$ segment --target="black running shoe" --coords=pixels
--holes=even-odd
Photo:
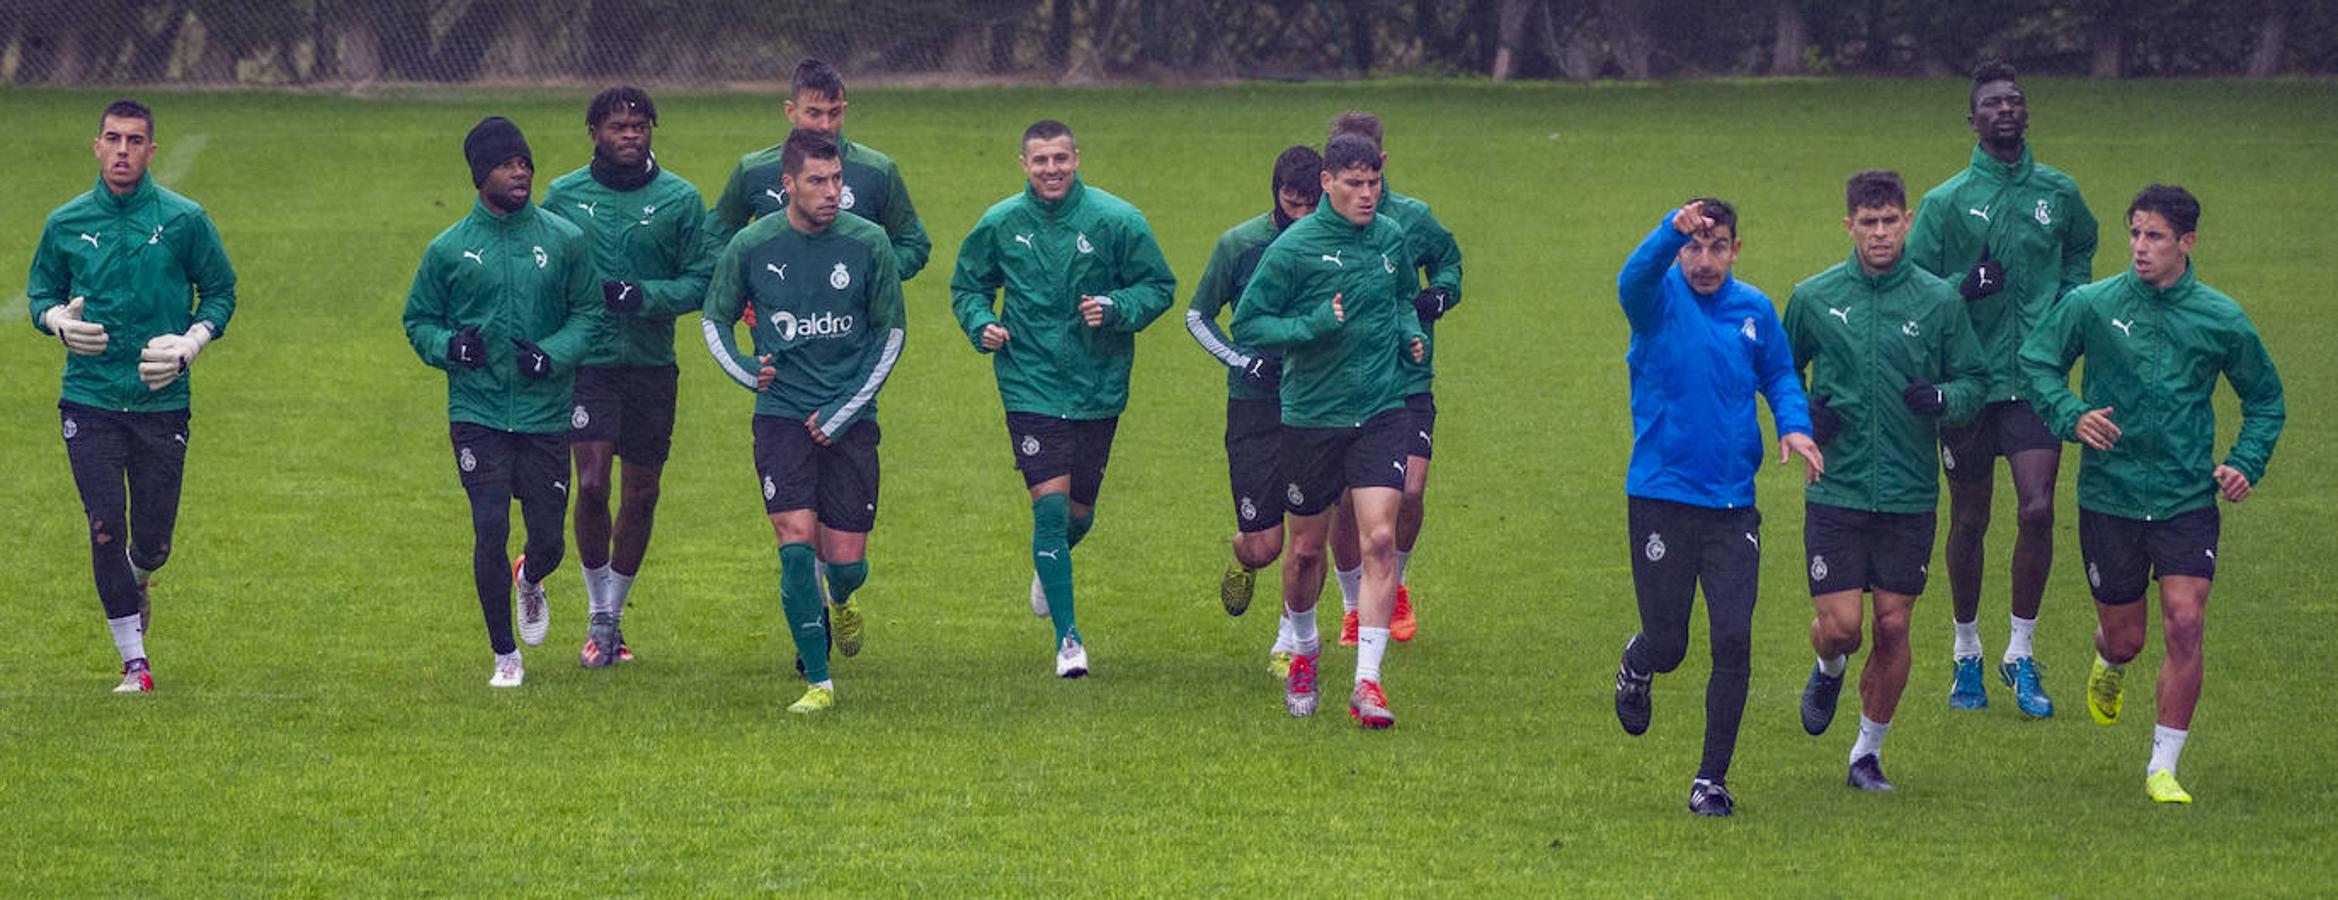
[[[1623,662],[1619,662],[1615,690],[1615,708],[1618,721],[1627,734],[1636,736],[1647,732],[1651,719],[1651,676],[1632,672],[1628,664],[1630,644],[1628,641]]]
[[[1879,758],[1875,753],[1862,756],[1851,764],[1847,780],[1848,786],[1864,791],[1883,792],[1891,792],[1896,790],[1880,769]]]
[[[1802,695],[1801,704],[1801,714],[1802,724],[1808,734],[1815,736],[1825,733],[1836,713],[1838,700],[1844,680],[1843,676],[1828,676],[1815,663]]]
[[[1693,782],[1688,805],[1689,810],[1698,815],[1716,817],[1725,817],[1733,815],[1734,799],[1722,783],[1699,777]]]

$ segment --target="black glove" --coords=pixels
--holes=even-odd
[[[1945,410],[1945,397],[1940,388],[1927,381],[1920,379],[1912,379],[1902,393],[1903,402],[1911,411],[1920,416],[1933,417],[1941,415]]]
[[[1809,416],[1812,426],[1811,437],[1817,443],[1822,445],[1832,443],[1840,434],[1843,428],[1843,419],[1829,406],[1831,395],[1820,395],[1809,407]]]
[[[485,343],[476,326],[468,326],[450,338],[447,348],[447,354],[450,360],[472,369],[479,369],[487,364]]]
[[[1256,389],[1270,393],[1278,391],[1281,378],[1282,358],[1277,355],[1262,355],[1254,355],[1248,364],[1242,368],[1242,376],[1246,384]]]
[[[550,375],[552,370],[551,359],[535,342],[513,338],[512,343],[516,349],[515,364],[521,375],[532,380],[540,380]]]
[[[1971,302],[1996,294],[2006,285],[2006,271],[2002,262],[1994,259],[1989,248],[1984,246],[1982,255],[1958,286],[1960,293],[1966,301]]]
[[[1432,322],[1440,319],[1451,303],[1451,291],[1442,287],[1430,287],[1418,293],[1414,301],[1418,318],[1424,322]]]
[[[602,290],[605,306],[610,312],[627,313],[638,311],[641,307],[643,295],[642,289],[630,281],[612,280],[602,282]]]

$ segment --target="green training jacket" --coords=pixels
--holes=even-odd
[[[768,388],[758,392],[754,413],[802,422],[816,414],[819,429],[831,438],[876,413],[875,399],[898,360],[906,336],[902,294],[892,247],[881,228],[858,217],[839,215],[827,229],[815,234],[800,233],[782,212],[756,220],[729,242],[717,264],[702,310],[701,326],[711,355],[735,383],[754,391],[759,356],[768,355],[777,374]],[[752,354],[739,351],[732,327],[749,301],[753,303]]]
[[[889,237],[901,281],[909,281],[927,265],[932,243],[921,223],[896,163],[883,153],[839,137],[844,182],[838,208],[880,225]],[[751,221],[783,212],[787,202],[782,184],[781,143],[742,156],[708,215],[708,229],[721,247]]]
[[[1008,344],[991,355],[1005,411],[1086,420],[1116,417],[1126,408],[1135,335],[1171,306],[1176,282],[1141,211],[1106,191],[1087,187],[1075,176],[1067,195],[1058,201],[1043,201],[1029,188],[990,207],[961,246],[951,284],[955,316],[978,351],[983,327],[1001,323],[1011,334]],[[1082,294],[1110,298],[1101,328],[1087,326],[1078,308]]]
[[[1844,423],[1842,433],[1821,447],[1827,465],[1823,478],[1805,487],[1807,502],[1848,509],[1889,513],[1920,513],[1935,510],[1938,496],[1938,427],[1966,422],[1980,407],[1988,376],[1958,291],[1903,258],[1881,275],[1868,275],[1854,252],[1851,258],[1795,285],[1782,317],[1797,369],[1808,375],[1806,393],[1814,407],[1822,394]],[[1919,416],[1906,407],[1902,391],[1915,379],[1939,386],[1947,409],[1938,417]]]
[[[625,280],[637,284],[643,295],[640,309],[628,313],[603,312],[610,325],[608,339],[591,347],[581,366],[662,366],[675,364],[675,318],[700,309],[719,247],[704,232],[704,208],[700,194],[689,182],[663,169],[647,184],[634,191],[618,191],[593,179],[589,165],[556,179],[546,194],[542,207],[580,227],[592,249],[595,297],[603,280]]]
[[[2028,386],[2016,362],[2023,342],[2059,297],[2092,280],[2091,267],[2098,240],[2097,223],[2069,175],[2035,161],[2026,145],[2018,161],[2008,166],[1976,146],[1968,167],[1925,194],[1917,210],[1905,252],[1916,265],[1954,285],[1961,282],[1986,247],[2005,265],[2006,286],[1999,292],[1966,305],[1991,379],[1983,402],[2021,399]]]
[[[530,203],[504,217],[475,199],[472,212],[432,240],[425,251],[406,301],[403,324],[411,345],[424,363],[447,371],[449,421],[471,423],[506,432],[542,434],[569,430],[575,366],[607,337],[606,310],[594,275],[591,246],[577,226]],[[448,341],[468,325],[477,327],[487,350],[487,364],[475,370],[448,358]],[[533,340],[553,362],[552,374],[542,379],[526,379],[516,369],[514,339]]]
[[[1438,222],[1424,201],[1387,189],[1379,209],[1404,229],[1412,267],[1419,271],[1421,281],[1414,281],[1413,294],[1426,287],[1443,287],[1450,293],[1447,311],[1461,302],[1462,258],[1453,234]],[[1421,322],[1420,326],[1430,350],[1420,363],[1413,361],[1407,353],[1399,361],[1399,366],[1406,374],[1408,394],[1431,391],[1434,375],[1434,340],[1435,322]],[[1403,298],[1409,306],[1413,296]]]
[[[1255,271],[1267,247],[1283,232],[1276,227],[1274,213],[1266,213],[1245,221],[1224,232],[1217,241],[1186,310],[1186,323],[1189,333],[1217,361],[1228,368],[1228,396],[1234,400],[1272,400],[1277,394],[1255,388],[1243,376],[1244,369],[1258,353],[1233,341],[1217,323],[1220,311],[1235,304]]]
[[[66,355],[60,397],[67,402],[124,412],[174,411],[189,409],[191,372],[158,390],[149,390],[137,375],[141,352],[152,337],[186,332],[196,321],[206,322],[215,339],[224,335],[235,306],[236,278],[212,221],[197,203],[143,178],[130,194],[115,196],[100,177],[95,187],[50,213],[33,256],[26,289],[32,327],[49,334],[41,318],[51,308],[84,297],[83,318],[107,328],[108,348],[97,356]]]
[[[1285,231],[1268,249],[1238,303],[1231,331],[1238,342],[1284,352],[1281,406],[1284,425],[1314,428],[1355,428],[1376,413],[1404,406],[1410,382],[1397,360],[1409,357],[1411,338],[1426,338],[1411,301],[1417,290],[1414,271],[1405,264],[1408,243],[1402,227],[1387,215],[1377,215],[1363,228],[1352,224],[1327,202]],[[1335,318],[1330,301],[1340,294],[1345,321]]]
[[[2062,440],[2076,441],[2076,423],[2086,411],[2106,407],[2122,433],[2109,452],[2081,446],[2078,501],[2083,509],[2132,519],[2160,520],[2215,504],[2213,447],[2217,429],[2212,395],[2220,372],[2240,397],[2242,421],[2237,438],[2223,461],[2259,484],[2285,421],[2282,382],[2252,323],[2233,299],[2196,280],[2193,269],[2164,291],[2141,280],[2131,270],[2072,292],[2047,317],[2022,350],[2021,362],[2040,414]],[[2075,359],[2086,359],[2080,393],[2070,392],[2068,375]]]

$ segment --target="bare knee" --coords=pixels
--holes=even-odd
[[[1368,527],[1359,527],[1359,535],[1360,549],[1367,558],[1379,558],[1392,556],[1395,544],[1393,524],[1383,523]]]
[[[1245,567],[1252,569],[1262,568],[1273,563],[1282,551],[1280,529],[1271,529],[1266,531],[1241,533],[1234,539],[1234,554],[1238,562]]]
[[[1839,653],[1846,654],[1855,652],[1860,648],[1862,640],[1860,615],[1855,609],[1848,612],[1822,608],[1817,617],[1819,632],[1826,643],[1839,648]]]
[[[2199,655],[2204,635],[2204,613],[2198,610],[2182,610],[2167,613],[2164,617],[2164,635],[2168,656],[2172,658],[2190,658]]]
[[[1287,559],[1287,565],[1302,571],[1318,571],[1324,566],[1325,552],[1323,543],[1319,541],[1296,541],[1285,552]]]

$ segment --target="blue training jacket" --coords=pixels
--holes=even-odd
[[[1754,475],[1765,456],[1766,444],[1753,401],[1757,390],[1764,395],[1782,432],[1810,433],[1808,414],[1787,338],[1771,300],[1753,286],[1731,277],[1710,297],[1695,294],[1675,260],[1690,238],[1672,228],[1670,211],[1629,257],[1618,277],[1619,301],[1633,331],[1627,356],[1635,434],[1627,478],[1627,495],[1713,508],[1740,508],[1755,503]]]

